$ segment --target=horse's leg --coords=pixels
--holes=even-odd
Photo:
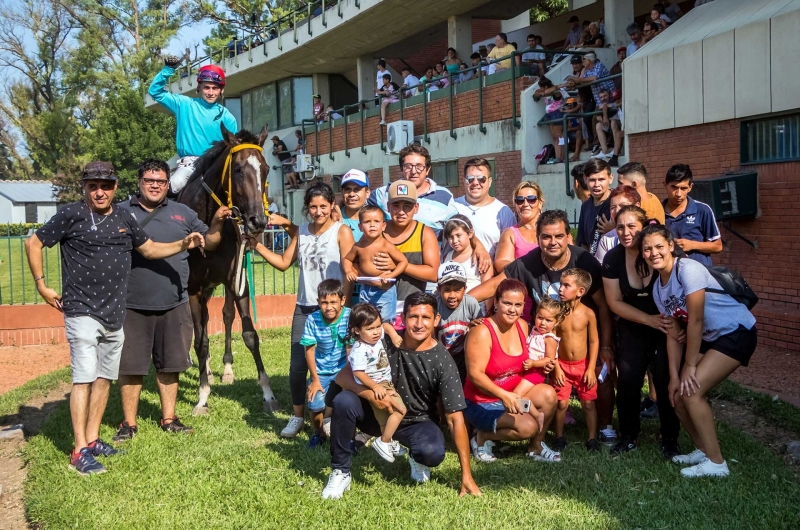
[[[242,337],[245,344],[252,354],[255,362],[258,374],[258,380],[262,390],[262,404],[264,412],[271,413],[280,409],[280,405],[270,387],[270,378],[266,373],[260,353],[259,338],[253,323],[250,312],[250,307],[249,289],[245,287],[245,294],[240,297],[236,297],[236,305],[238,309],[242,324]]]
[[[231,290],[226,287],[225,292],[225,300],[222,311],[223,319],[225,330],[225,349],[223,358],[224,368],[222,378],[222,384],[231,384],[235,381],[232,366],[233,362],[231,329],[235,316],[235,295]]]
[[[207,289],[196,295],[191,297],[190,302],[192,306],[193,320],[195,324],[195,349],[198,357],[199,381],[198,401],[193,410],[193,415],[202,415],[208,413],[208,399],[211,389],[210,385],[213,384],[213,376],[210,369],[210,356],[208,334],[207,328],[209,317],[207,303],[211,292]]]

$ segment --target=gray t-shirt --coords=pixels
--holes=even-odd
[[[472,296],[465,294],[460,304],[454,310],[447,307],[441,297],[437,295],[438,307],[438,311],[440,315],[440,321],[437,331],[437,337],[439,341],[451,355],[457,355],[463,353],[464,349],[465,336],[469,328],[470,321],[482,316],[481,304]]]
[[[660,312],[665,315],[669,315],[683,322],[687,322],[686,296],[702,289],[721,289],[720,285],[711,275],[705,266],[691,259],[677,259],[667,284],[663,287],[660,280],[654,284],[654,300]],[[752,329],[756,322],[755,318],[746,307],[727,294],[705,292],[703,340],[710,342],[734,331],[741,325],[748,329]]]

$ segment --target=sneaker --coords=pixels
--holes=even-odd
[[[303,428],[304,424],[304,418],[292,415],[290,419],[287,424],[281,432],[280,435],[285,438],[292,438],[296,437]]]
[[[407,455],[407,451],[398,441],[394,440],[391,443],[392,451],[395,457]]]
[[[682,455],[677,440],[663,440],[661,443],[661,449],[662,455],[665,459],[670,460],[677,456]]]
[[[322,492],[322,499],[339,499],[343,496],[344,492],[349,490],[350,488],[352,478],[350,473],[346,473],[335,468],[330,475],[327,483]]]
[[[331,419],[332,418],[324,418],[323,421],[323,430],[326,436],[326,437],[330,437]]]
[[[134,426],[129,425],[127,421],[124,421],[120,424],[118,432],[112,437],[112,442],[116,444],[122,443],[130,439],[138,433],[138,428],[135,424]]]
[[[609,166],[613,167],[617,167],[619,166],[618,159],[618,155],[614,155],[609,158],[608,157],[608,162]]]
[[[542,449],[541,453],[537,455],[533,452],[528,453],[527,456],[538,462],[556,463],[561,461],[561,455],[559,452],[552,450],[543,442],[541,443]]]
[[[166,423],[164,419],[160,419],[160,426],[162,430],[166,432],[177,433],[191,434],[194,432],[193,428],[185,425],[179,420],[177,416],[173,416],[170,422]]]
[[[631,440],[627,438],[622,437],[613,447],[610,451],[611,455],[615,456],[634,451],[638,448],[635,440]]]
[[[606,160],[610,159],[612,155],[611,153],[607,154],[602,152],[603,151],[598,150],[598,152],[592,155],[592,158],[603,159],[601,160]]]
[[[597,144],[592,147],[591,151],[593,155],[596,155],[601,152],[601,149],[599,144]]]
[[[429,467],[418,463],[412,458],[409,456],[408,460],[410,465],[411,477],[415,482],[420,483],[424,483],[429,481],[431,475]]]
[[[317,432],[310,437],[307,447],[309,449],[316,449],[323,445],[327,441],[327,437],[319,435]]]
[[[612,446],[616,444],[617,440],[617,434],[612,425],[607,425],[606,428],[600,430],[599,437],[599,441],[605,445]]]
[[[672,457],[672,462],[677,464],[686,465],[695,465],[700,463],[707,458],[704,452],[698,449],[696,449],[688,454],[680,454]]]
[[[681,470],[681,475],[685,477],[702,477],[706,476],[723,477],[728,476],[730,472],[725,460],[720,464],[713,463],[710,459],[706,458],[698,464],[685,468]]]
[[[567,445],[567,441],[565,437],[562,436],[555,439],[553,446],[554,444],[553,450],[559,453],[563,451],[566,447]]]
[[[380,457],[389,462],[395,462],[395,456],[392,443],[397,443],[393,441],[388,443],[382,441],[381,438],[377,438],[372,442],[372,446]]]
[[[492,451],[492,447],[495,445],[493,441],[488,440],[480,446],[478,445],[476,437],[473,437],[470,441],[473,456],[480,461],[488,463],[493,462],[497,460]]]
[[[594,438],[590,439],[586,442],[586,449],[590,452],[600,452],[601,448],[599,442]]]
[[[650,405],[640,411],[640,416],[643,419],[653,419],[658,418],[658,410],[657,403],[649,400],[648,397],[648,401],[650,401]]]
[[[379,123],[379,125],[386,125],[386,122],[383,120],[382,119]]]
[[[83,447],[77,455],[73,452],[71,455],[69,468],[84,476],[103,473],[108,470],[93,457],[92,450],[88,447]]]
[[[92,456],[97,457],[103,456],[104,457],[108,457],[113,456],[119,454],[124,454],[124,451],[115,449],[111,445],[107,444],[98,438],[98,439],[88,445],[91,452]]]

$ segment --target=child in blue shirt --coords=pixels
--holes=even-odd
[[[329,424],[332,411],[330,407],[325,407],[325,398],[331,384],[347,361],[346,350],[346,340],[350,310],[346,307],[343,287],[340,281],[335,279],[329,279],[321,282],[318,287],[318,304],[320,309],[308,316],[300,342],[306,349],[306,358],[310,375],[308,382],[307,393],[308,408],[312,423],[316,431],[309,440],[308,448],[316,448],[326,441],[327,437],[324,427],[325,421]]]

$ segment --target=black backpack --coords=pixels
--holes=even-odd
[[[708,292],[728,295],[738,302],[745,305],[749,311],[758,303],[759,299],[758,295],[753,291],[742,276],[736,271],[731,270],[723,266],[705,266],[711,275],[719,284],[722,289],[713,289],[709,288],[705,289]],[[676,270],[676,278],[680,285],[679,270]],[[679,267],[681,257],[676,260],[676,267]]]
[[[549,160],[552,158],[555,158],[555,149],[553,144],[546,144],[536,156],[535,159],[539,161],[541,164],[545,164]]]

